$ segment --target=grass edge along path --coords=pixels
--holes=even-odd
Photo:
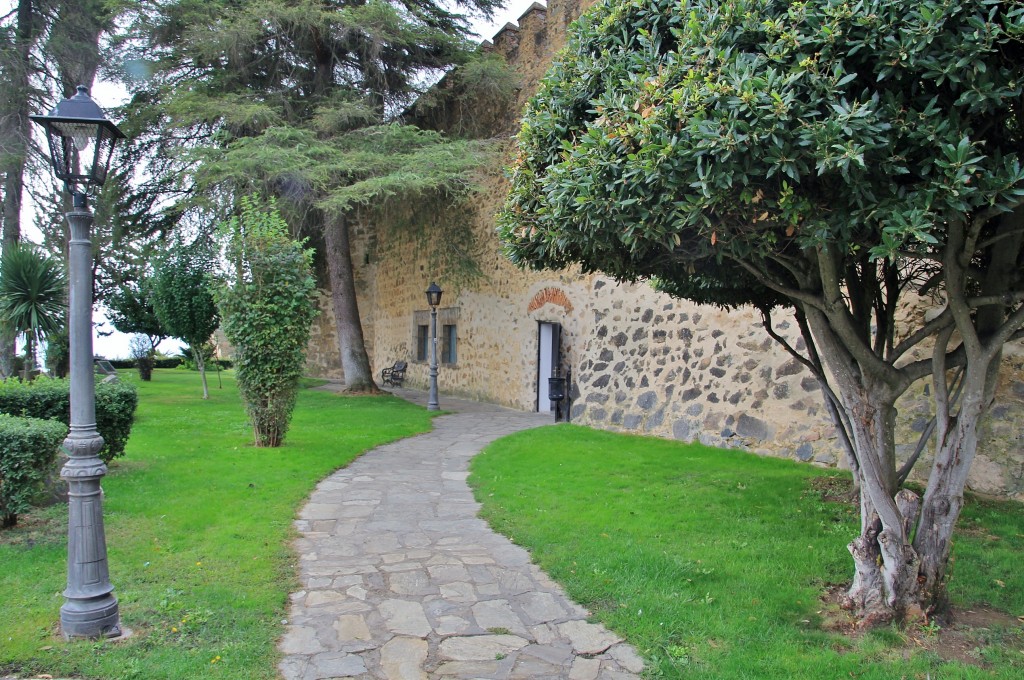
[[[828,589],[849,580],[852,570],[845,544],[858,532],[857,506],[824,500],[811,482],[844,477],[844,473],[778,459],[672,441],[592,430],[572,425],[556,425],[518,433],[494,443],[472,461],[470,482],[491,526],[531,552],[533,559],[598,619],[637,647],[648,663],[648,677],[730,679],[933,678],[1016,678],[1024,676],[1024,629],[1013,616],[1024,615],[1024,572],[1017,567],[1024,552],[1024,511],[1020,503],[969,503],[955,544],[951,593],[957,606],[988,605],[1014,615],[970,638],[965,663],[944,661],[936,652],[938,630],[885,628],[851,637],[829,626],[839,611],[821,599]]]
[[[223,373],[223,390],[213,382],[209,401],[202,400],[197,373],[158,369],[151,383],[139,383],[140,403],[125,457],[115,462],[103,482],[105,519],[111,577],[124,625],[134,632],[129,640],[66,643],[56,634],[66,570],[66,506],[54,506],[26,517],[21,528],[0,536],[0,676],[40,674],[104,679],[276,678],[277,640],[282,633],[288,594],[297,588],[292,520],[318,481],[375,446],[429,430],[431,416],[421,408],[390,396],[348,397],[321,391],[301,390],[285,446],[278,449],[256,449],[231,373]]]

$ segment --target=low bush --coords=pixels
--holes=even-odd
[[[67,433],[67,426],[54,420],[17,417],[0,413],[0,526],[7,528],[15,525],[19,514],[29,510],[33,499],[41,489],[55,461],[58,448]]]
[[[126,444],[130,435],[138,402],[137,390],[132,384],[119,382],[97,383],[96,388],[96,410],[97,428],[104,440],[104,447],[98,455],[106,463],[115,458],[123,456]]]
[[[23,417],[57,420],[67,426],[70,421],[70,382],[66,379],[39,378],[29,383],[11,380],[0,383],[0,413]],[[97,428],[104,441],[104,446],[98,456],[106,463],[123,455],[126,443],[130,434],[138,399],[135,387],[123,382],[96,383],[95,401]]]
[[[153,365],[156,358],[155,349],[149,338],[140,334],[134,336],[130,341],[131,356],[135,361],[141,381],[147,382],[151,380],[152,376]]]
[[[150,381],[152,377],[152,373],[154,366],[154,359],[150,356],[141,356],[136,359],[136,367],[137,367],[140,379],[144,381]]]

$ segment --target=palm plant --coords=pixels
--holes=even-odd
[[[32,244],[21,244],[5,252],[0,262],[0,316],[19,334],[24,336],[25,350],[25,363],[23,377],[28,380],[34,361],[36,347],[43,338],[62,329],[65,323],[66,295],[66,278],[62,267],[58,262],[42,253]]]

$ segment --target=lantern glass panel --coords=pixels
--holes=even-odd
[[[95,152],[93,158],[93,164],[89,171],[92,183],[101,185],[105,182],[108,172],[110,162],[116,141],[114,134],[107,127],[100,127],[98,136],[95,143]]]
[[[75,148],[81,155],[96,136],[97,128],[96,124],[83,124],[62,122],[54,123],[54,127],[59,130],[62,136],[71,138]]]
[[[107,176],[110,162],[117,137],[108,127],[91,123],[70,123],[61,121],[53,123],[48,129],[49,144],[55,171],[59,179],[71,185],[103,185]]]

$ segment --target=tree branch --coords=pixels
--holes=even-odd
[[[967,258],[963,265],[967,267],[972,255],[977,252],[980,246],[977,240],[981,238],[981,231],[990,220],[996,216],[1011,212],[1020,206],[1022,202],[1018,200],[1011,206],[990,206],[974,216],[971,220],[971,225],[964,236],[964,249],[963,253]]]
[[[899,487],[903,485],[925,449],[928,441],[935,431],[937,422],[937,418],[934,414],[922,432],[914,451],[898,472],[897,475],[897,483]],[[964,367],[959,367],[954,377],[952,382],[955,386],[953,395],[948,402],[954,405],[959,398],[963,385],[962,378],[964,374]]]
[[[964,224],[960,221],[954,220],[949,223],[947,240],[943,257],[946,273],[945,277],[947,300],[947,307],[950,311],[961,336],[962,346],[967,353],[976,356],[982,351],[980,340],[971,318],[970,309],[966,303],[966,297],[964,287],[964,272],[969,263],[969,255],[972,251],[967,250],[968,235],[964,233]],[[968,254],[965,260],[961,261],[966,252]]]
[[[932,374],[935,370],[933,364],[934,358],[929,358],[916,361],[897,369],[902,373],[910,380],[913,381]],[[944,355],[944,363],[947,368],[958,368],[966,364],[967,360],[967,352],[962,342],[956,349]],[[955,326],[951,326],[940,330],[943,332],[955,330]]]
[[[1015,310],[1008,318],[1006,322],[993,334],[987,338],[985,342],[986,348],[986,354],[989,358],[994,357],[997,352],[1011,339],[1016,337],[1024,327],[1024,304]]]
[[[978,248],[983,246],[978,243],[978,239],[985,224],[997,216],[1010,212],[1021,206],[1024,201],[1018,199],[1009,206],[992,206],[976,214],[971,220],[970,228],[965,238],[965,244],[969,247],[964,250],[969,254],[973,254]],[[997,240],[998,236],[992,238]]]
[[[858,364],[876,374],[885,376],[888,382],[903,381],[904,377],[899,371],[872,352],[870,348],[862,341],[848,309],[840,301],[842,297],[842,286],[836,267],[835,259],[823,248],[818,248],[818,256],[819,270],[823,287],[825,305],[823,311],[826,315],[837,336]]]
[[[949,341],[954,331],[954,327],[950,327],[943,330],[937,338],[933,352],[933,365],[932,382],[935,395],[934,399],[936,407],[935,416],[937,427],[937,440],[940,444],[944,442],[949,430],[951,419],[949,408],[949,386],[946,380],[947,358],[947,350]]]
[[[782,257],[780,253],[768,253],[767,257],[772,261],[779,265],[788,271],[795,279],[799,279],[801,273],[796,267],[793,258]]]
[[[898,268],[894,262],[887,260],[882,263],[883,274],[882,281],[884,285],[885,295],[881,296],[882,286],[878,286],[879,296],[877,303],[883,311],[878,326],[882,328],[882,320],[885,324],[884,345],[876,349],[876,353],[886,359],[890,364],[895,339],[896,315],[899,304],[900,296],[904,286],[900,279]]]
[[[990,305],[1000,305],[1008,307],[1014,304],[1024,301],[1024,291],[1006,291],[1008,292],[998,294],[971,298],[967,298],[965,302],[969,307],[974,308]]]
[[[839,435],[841,442],[848,454],[851,470],[854,474],[854,483],[859,486],[859,471],[860,465],[856,450],[852,442],[851,427],[847,414],[837,396],[828,383],[817,347],[807,321],[806,316],[802,310],[796,309],[796,319],[806,343],[810,360],[819,369],[816,375],[821,391],[825,397],[827,409]]]
[[[747,271],[764,286],[782,295],[824,311],[824,304],[820,297],[812,295],[800,290],[784,286],[770,279],[752,265],[744,260],[730,255],[726,255],[731,259]]]
[[[953,325],[954,321],[951,312],[947,306],[940,314],[898,344],[892,351],[891,360],[896,361],[899,357],[931,335],[944,329],[945,327]]]
[[[775,331],[773,327],[769,310],[765,309],[760,309],[762,317],[762,325],[771,338],[781,345],[792,356],[799,362],[809,369],[817,377],[823,374],[820,366],[815,365],[812,361],[805,357],[792,347],[786,339]]]
[[[990,238],[978,243],[977,248],[979,250],[984,250],[1005,239],[1024,233],[1024,228],[1020,229],[1010,230],[1000,233]]]

